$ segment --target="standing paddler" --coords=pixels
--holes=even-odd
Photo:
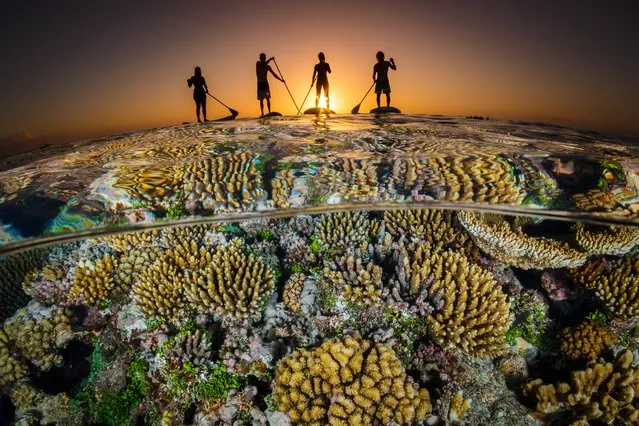
[[[263,100],[266,99],[269,114],[271,113],[270,92],[269,84],[267,79],[269,71],[277,79],[284,83],[284,80],[274,72],[268,63],[276,58],[272,57],[267,60],[265,53],[260,53],[260,60],[256,64],[257,88],[257,98],[260,102],[261,115],[264,116],[263,105]]]
[[[377,107],[380,108],[380,98],[382,92],[386,94],[387,107],[390,107],[390,95],[391,91],[388,76],[388,68],[395,70],[397,69],[393,58],[390,58],[390,61],[385,61],[384,52],[378,51],[376,55],[377,61],[373,68],[373,79],[375,83],[375,90],[377,103]]]

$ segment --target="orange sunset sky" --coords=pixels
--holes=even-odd
[[[213,94],[241,113],[238,118],[259,116],[259,104],[256,98],[255,62],[260,52],[275,57],[298,104],[308,89],[318,51],[323,51],[334,72],[329,76],[332,108],[338,113],[349,113],[369,87],[377,49],[395,59],[399,70],[390,72],[393,104],[406,113],[481,115],[498,118],[543,121],[639,138],[639,36],[635,26],[639,19],[639,7],[635,1],[443,1],[241,1],[102,1],[64,0],[52,2],[24,0],[4,2],[0,19],[2,66],[0,70],[0,148],[31,140],[41,142],[103,135],[144,128],[176,124],[195,119],[192,91],[185,82],[199,64]],[[273,110],[292,115],[296,111],[284,86],[270,76]],[[208,98],[209,119],[229,115],[227,110]],[[362,113],[375,106],[373,93],[362,103]],[[313,92],[304,107],[313,107]]]

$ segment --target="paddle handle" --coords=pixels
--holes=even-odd
[[[313,83],[311,83],[311,86],[308,91],[302,103],[300,104],[300,108],[298,109],[298,113],[301,114],[301,107],[302,109],[312,89],[313,85]]]
[[[298,112],[298,114],[300,109],[297,105],[285,81],[284,82],[285,86]],[[273,61],[277,69],[281,79],[284,80],[285,80],[281,71],[275,59],[273,59]]]
[[[365,99],[368,95],[375,85],[375,82],[373,82],[373,83],[364,96],[358,105],[362,105],[361,104]]]

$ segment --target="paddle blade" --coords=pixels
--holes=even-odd
[[[352,109],[351,112],[353,114],[358,114],[361,104],[361,103],[359,104]]]
[[[233,109],[229,108],[229,110],[233,116],[234,118],[239,115],[239,112]]]

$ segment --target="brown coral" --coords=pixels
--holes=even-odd
[[[27,366],[18,358],[13,353],[13,343],[5,331],[6,330],[0,328],[0,386],[5,385],[9,385],[18,381],[25,377],[28,373]]]
[[[382,290],[382,268],[371,262],[364,264],[361,257],[350,254],[335,261],[331,268],[325,268],[323,272],[323,277],[325,284],[334,291],[341,291],[342,297],[354,304],[365,307],[379,302]]]
[[[430,281],[429,294],[433,297],[441,295],[443,301],[441,308],[429,315],[427,321],[433,332],[444,346],[458,348],[476,356],[494,356],[502,351],[504,336],[511,324],[510,305],[500,286],[489,272],[476,265],[471,264],[463,255],[452,251],[433,251],[430,245],[422,244],[415,250],[410,264],[411,272],[411,287],[415,293],[424,282]]]
[[[477,246],[484,252],[500,261],[522,269],[547,269],[567,267],[573,268],[581,265],[586,261],[588,254],[570,247],[568,244],[541,237],[533,237],[524,233],[521,228],[513,229],[509,223],[504,217],[493,214],[478,213],[469,211],[459,211],[458,216],[459,221],[469,233]]]
[[[371,228],[370,222],[367,218],[366,212],[340,212],[323,216],[316,228],[316,233],[318,241],[324,250],[341,251],[347,248],[358,245],[366,241],[369,235]]]
[[[304,285],[305,280],[306,278],[304,274],[300,273],[294,273],[289,279],[285,285],[283,291],[283,302],[287,309],[297,314],[301,309],[300,298]]]
[[[581,268],[570,270],[571,275],[575,281],[593,291],[612,315],[623,318],[633,317],[639,315],[639,259],[626,258],[610,261],[603,259],[592,260]]]
[[[271,269],[266,266],[262,260],[246,254],[236,248],[232,247],[218,247],[215,251],[208,266],[202,270],[186,271],[185,281],[185,289],[188,300],[199,312],[244,318],[257,312],[265,299],[271,292],[273,284],[273,275]]]
[[[213,231],[217,228],[217,224],[205,224],[203,225],[198,225],[178,226],[163,228],[160,235],[163,243],[168,247],[172,247],[181,244],[186,241],[193,242],[197,244],[201,243],[207,231]]]
[[[116,234],[101,238],[97,241],[103,241],[110,247],[119,252],[126,252],[131,249],[136,248],[138,249],[142,247],[151,246],[157,244],[158,238],[160,234],[158,230],[149,230],[145,231],[139,231]]]
[[[591,320],[586,320],[578,325],[564,329],[561,334],[560,341],[561,352],[568,358],[575,360],[595,360],[608,348],[617,342],[617,337],[613,331],[608,327],[599,324]]]
[[[117,265],[117,261],[108,254],[96,262],[88,261],[81,262],[76,268],[76,273],[74,281],[69,291],[69,301],[82,304],[89,306],[93,305],[106,299],[123,288],[118,286],[114,276],[114,271]]]
[[[282,360],[277,369],[275,381],[276,387],[274,398],[281,410],[288,414],[293,423],[307,425],[387,424],[393,422],[400,424],[410,424],[423,420],[431,410],[430,398],[427,389],[421,389],[407,376],[394,352],[390,347],[365,340],[358,336],[330,339],[313,350],[302,349],[296,351]]]
[[[623,255],[629,253],[639,242],[639,229],[635,228],[614,226],[597,226],[587,225],[583,223],[577,223],[575,226],[575,237],[577,242],[583,249],[591,254],[610,255]]]
[[[624,350],[617,358],[615,363],[605,362],[591,362],[586,369],[572,372],[570,383],[560,382],[556,385],[545,384],[539,379],[528,382],[523,387],[523,394],[535,404],[535,409],[540,413],[552,413],[569,415],[572,421],[578,421],[601,420],[608,424],[615,422],[622,424],[635,423],[639,418],[639,391],[639,372],[637,368],[632,366],[633,356],[632,351]]]
[[[17,309],[27,304],[30,298],[25,293],[22,287],[22,283],[28,273],[32,271],[39,266],[46,252],[43,248],[0,257],[0,322],[11,316]]]
[[[165,256],[165,250],[159,247],[142,247],[133,249],[124,254],[119,258],[114,277],[118,285],[127,287],[136,282],[146,269],[152,266],[155,261]]]
[[[166,358],[170,360],[174,365],[182,365],[187,363],[191,363],[196,366],[200,366],[205,364],[210,361],[212,353],[212,343],[208,335],[198,329],[194,331],[178,335],[175,339],[175,344],[166,354]]]
[[[183,282],[183,275],[174,264],[166,261],[166,258],[160,258],[154,262],[152,266],[146,269],[135,283],[132,289],[132,298],[145,314],[150,317],[162,317],[171,319],[177,317],[181,314],[185,301]]]

